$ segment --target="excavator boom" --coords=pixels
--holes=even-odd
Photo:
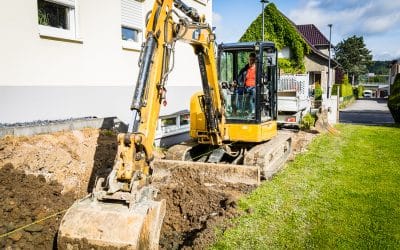
[[[58,249],[66,249],[158,249],[158,245],[161,227],[165,212],[165,200],[155,201],[157,190],[150,185],[150,164],[153,159],[153,146],[160,106],[165,95],[165,84],[170,70],[170,63],[177,32],[179,28],[172,18],[174,5],[178,7],[192,19],[200,20],[198,14],[179,0],[156,0],[147,21],[146,34],[146,41],[141,50],[139,75],[135,88],[131,109],[133,113],[133,120],[130,124],[128,133],[118,135],[118,150],[112,171],[106,179],[97,180],[95,189],[91,195],[84,199],[76,202],[67,212],[61,222],[58,235]]]

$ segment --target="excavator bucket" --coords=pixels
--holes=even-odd
[[[75,203],[67,212],[61,222],[58,234],[58,249],[158,249],[161,226],[165,213],[165,200],[158,201],[148,200],[137,203],[134,207],[130,209],[125,204],[100,202],[93,198],[87,198]]]
[[[196,178],[200,179],[203,184],[221,184],[232,183],[230,184],[240,183],[248,185],[260,185],[260,169],[255,166],[251,166],[228,164],[207,163],[199,162],[193,162],[174,160],[163,160],[154,160],[152,164],[153,173],[152,174],[152,178],[154,182],[168,182],[171,178],[172,180],[175,173],[185,171]]]

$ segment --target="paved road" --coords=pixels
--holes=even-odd
[[[362,99],[356,101],[356,102],[344,109],[340,111],[340,122],[343,123],[368,124],[373,125],[388,124],[395,123],[387,107],[387,99]]]

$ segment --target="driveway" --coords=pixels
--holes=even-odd
[[[376,99],[373,98],[369,99],[362,99],[358,100],[351,105],[344,109],[340,111],[340,122],[343,123],[368,124],[373,125],[391,124],[395,122],[394,121],[387,106],[387,99]]]

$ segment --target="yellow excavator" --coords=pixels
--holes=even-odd
[[[222,44],[218,45],[218,58],[215,51],[215,36],[203,16],[180,0],[155,0],[153,8],[146,19],[146,40],[142,48],[139,62],[140,68],[132,102],[133,120],[127,133],[118,134],[118,149],[113,169],[106,179],[99,178],[91,195],[74,203],[64,216],[60,225],[57,244],[59,249],[158,249],[161,226],[165,213],[165,200],[156,201],[157,190],[151,183],[153,179],[162,178],[175,168],[184,168],[220,181],[236,183],[258,184],[261,178],[268,178],[278,170],[289,154],[291,141],[290,136],[277,133],[277,96],[276,92],[277,76],[277,50],[272,42],[261,42]],[[192,96],[190,106],[190,132],[193,142],[173,146],[167,153],[167,159],[157,160],[153,156],[155,134],[161,104],[165,98],[167,78],[173,67],[175,43],[179,40],[189,43],[197,56],[201,75],[203,91]],[[250,54],[255,55],[256,63],[256,85],[250,89],[246,88],[240,78],[241,70]]]

